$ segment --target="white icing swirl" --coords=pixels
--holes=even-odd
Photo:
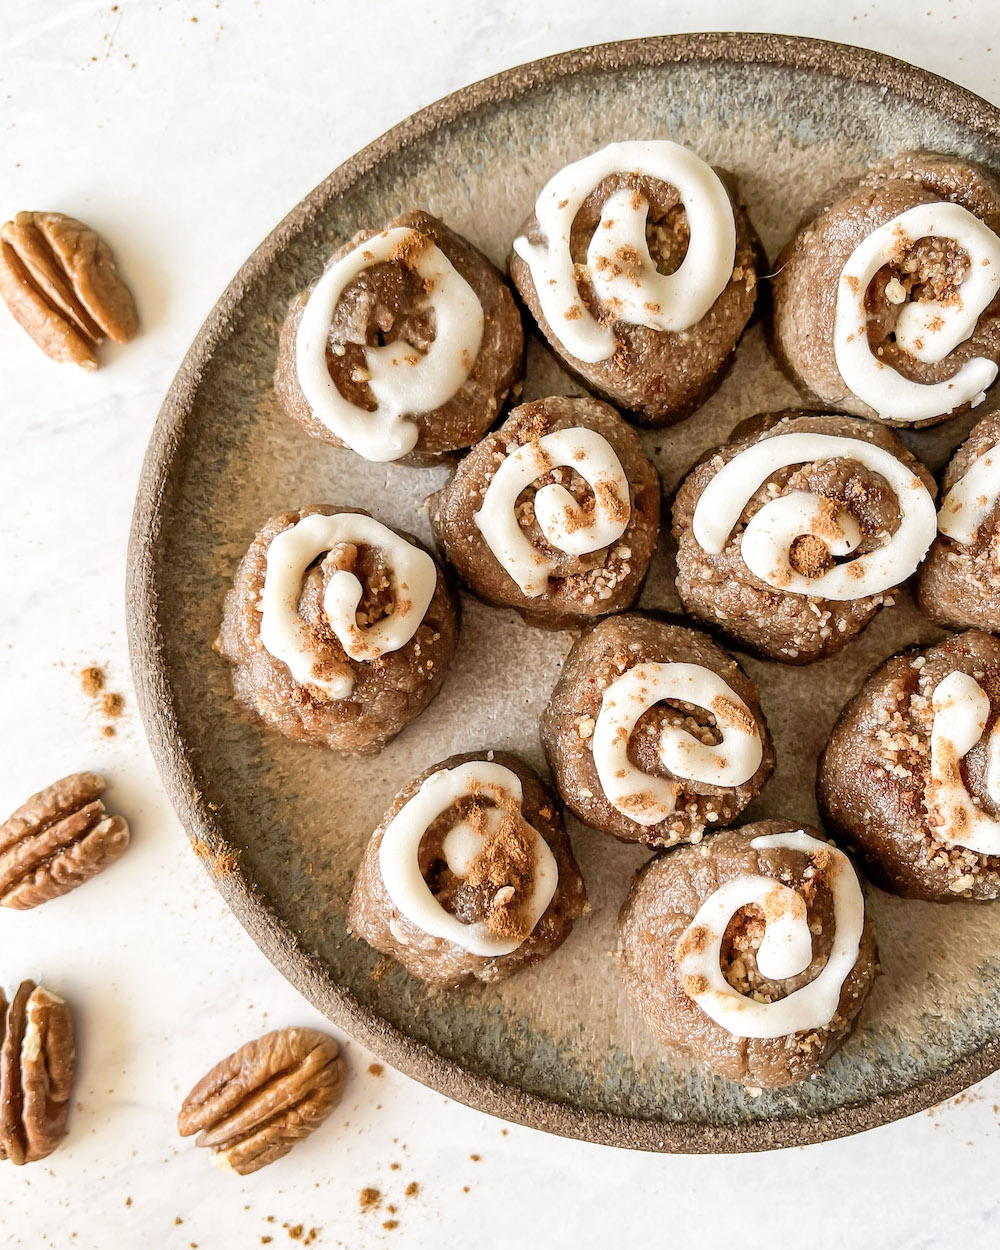
[[[394,227],[358,245],[322,275],[306,302],[296,336],[296,367],[300,386],[313,414],[342,442],[369,461],[394,461],[413,450],[420,432],[413,416],[436,409],[455,397],[468,377],[481,345],[484,323],[483,308],[474,290],[431,239],[409,228]],[[364,348],[366,381],[378,404],[374,412],[353,404],[342,394],[331,376],[326,356],[331,323],[344,292],[361,273],[376,264],[393,262],[405,255],[405,263],[423,279],[429,308],[434,314],[435,337],[424,354],[405,340]]]
[[[931,832],[940,839],[983,855],[1000,855],[1000,821],[990,816],[973,802],[962,778],[960,762],[982,738],[991,710],[990,700],[978,682],[969,674],[955,670],[935,686],[932,703],[934,714],[931,736],[931,765],[926,801]],[[987,794],[1000,809],[1000,722],[996,722],[988,740]]]
[[[971,545],[983,523],[995,507],[1000,496],[1000,456],[997,445],[989,448],[976,459],[962,477],[945,495],[938,515],[938,528],[942,534],[963,545]]]
[[[503,460],[490,482],[474,520],[494,555],[526,596],[536,597],[544,592],[555,561],[536,549],[526,537],[515,515],[516,500],[531,483],[558,467],[572,467],[589,485],[594,494],[593,508],[585,510],[564,486],[551,482],[534,493],[534,515],[547,542],[555,549],[571,555],[589,553],[610,545],[626,531],[631,511],[629,483],[615,451],[601,434],[581,426],[554,432],[517,448]]]
[[[318,558],[344,544],[369,547],[382,553],[391,582],[393,611],[370,626],[360,626],[355,615],[365,590],[358,578],[347,570],[334,568],[327,581],[322,607],[330,627],[351,659],[365,663],[405,646],[416,632],[434,596],[438,569],[428,554],[369,516],[348,512],[331,515],[311,513],[274,537],[267,548],[265,578],[260,594],[260,640],[270,655],[286,664],[296,682],[322,692],[331,701],[348,697],[353,689],[354,678],[348,673],[330,679],[315,672],[316,658],[297,608],[307,570]]]
[[[862,533],[846,509],[831,517],[830,501],[810,492],[794,491],[763,505],[746,525],[740,540],[740,554],[750,571],[773,588],[789,593],[845,602],[882,593],[906,580],[916,569],[936,535],[937,521],[933,498],[920,478],[893,454],[863,440],[804,432],[766,437],[737,454],[712,478],[696,504],[693,520],[694,538],[707,553],[721,554],[746,505],[772,473],[786,467],[837,459],[851,460],[880,475],[894,491],[900,512],[898,528],[879,548],[832,567],[814,578],[795,570],[790,560],[791,545],[799,536],[812,535],[822,539],[831,555],[845,557],[858,548]]]
[[[964,403],[979,404],[999,373],[996,363],[981,356],[966,361],[950,379],[927,385],[906,378],[872,354],[867,333],[869,314],[865,297],[878,270],[898,260],[922,237],[952,240],[967,252],[971,265],[958,293],[946,299],[921,299],[904,304],[894,330],[896,344],[917,362],[939,363],[974,333],[979,318],[1000,289],[1000,238],[978,218],[957,203],[939,202],[912,207],[875,230],[858,245],[840,273],[833,335],[837,366],[847,387],[884,419],[915,422],[948,414]]]
[[[666,139],[615,143],[560,170],[544,187],[535,204],[535,216],[545,243],[533,244],[523,235],[514,240],[514,251],[529,267],[541,310],[554,336],[574,358],[593,364],[613,356],[617,341],[611,323],[594,318],[579,295],[578,278],[587,278],[611,320],[671,332],[688,329],[704,317],[732,278],[736,247],[735,215],[727,191],[714,169],[689,150]],[[653,178],[677,189],[690,229],[689,247],[678,269],[668,276],[659,273],[649,251],[645,230],[649,206],[647,198],[627,187],[613,192],[603,204],[602,219],[591,240],[582,274],[569,253],[572,224],[585,200],[603,180],[617,173]]]
[[[764,750],[756,720],[747,705],[718,674],[697,664],[648,662],[635,665],[606,688],[592,738],[593,758],[604,793],[614,808],[639,825],[651,827],[674,813],[679,786],[672,779],[642,773],[628,758],[629,740],[639,719],[650,708],[664,700],[682,701],[704,709],[714,716],[722,741],[706,746],[685,729],[665,724],[656,747],[661,763],[676,777],[720,787],[735,787],[749,780],[759,768]]]
[[[433,773],[399,811],[384,831],[379,850],[379,868],[385,888],[398,911],[425,934],[448,941],[473,955],[490,958],[513,953],[525,939],[503,939],[492,936],[484,922],[465,923],[446,910],[433,895],[419,868],[419,846],[430,825],[444,812],[469,797],[491,801],[495,805],[486,809],[488,830],[495,831],[503,819],[515,816],[530,836],[535,859],[532,895],[525,905],[528,932],[532,931],[552,901],[558,882],[558,867],[553,853],[542,836],[520,816],[524,790],[515,772],[494,762],[472,761]],[[467,875],[481,848],[485,834],[464,818],[448,831],[442,847],[449,869],[459,877]]]
[[[726,881],[705,901],[677,943],[677,971],[683,990],[713,1021],[735,1037],[769,1039],[828,1027],[837,1013],[843,987],[858,958],[864,926],[864,900],[856,872],[847,857],[835,847],[799,831],[753,838],[751,845],[755,850],[778,848],[799,851],[821,862],[823,878],[832,893],[834,938],[826,964],[812,981],[773,1003],[762,1003],[741,994],[726,981],[721,968],[722,941],[731,919],[742,908],[755,904],[764,911],[766,931],[756,956],[758,969],[764,977],[778,981],[797,976],[808,968],[814,955],[807,906],[800,892],[772,877],[746,873]]]

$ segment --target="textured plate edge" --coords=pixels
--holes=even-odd
[[[907,101],[933,108],[971,130],[993,137],[1000,131],[1000,109],[949,80],[882,53],[823,40],[767,34],[707,33],[661,36],[590,46],[518,66],[470,85],[430,105],[393,127],[331,173],[284,218],[241,267],[200,329],[163,401],[146,453],[138,486],[127,555],[126,616],[133,680],[147,737],[163,786],[190,839],[206,843],[213,857],[228,846],[212,813],[203,801],[181,737],[162,655],[153,559],[174,456],[201,376],[247,289],[318,212],[377,164],[439,128],[487,106],[523,96],[567,76],[696,61],[775,65],[886,88]],[[448,1097],[489,1114],[560,1135],[623,1148],[678,1153],[735,1153],[805,1145],[853,1134],[914,1114],[950,1097],[1000,1068],[1000,1038],[991,1039],[941,1073],[896,1093],[798,1119],[719,1125],[703,1122],[672,1122],[589,1112],[521,1090],[471,1072],[396,1029],[330,980],[319,963],[298,949],[296,933],[283,924],[254,886],[237,872],[218,872],[203,860],[226,902],[270,962],[320,1011],[399,1070]]]

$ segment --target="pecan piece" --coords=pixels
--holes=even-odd
[[[178,1117],[178,1130],[183,1137],[198,1133],[196,1145],[210,1148],[215,1164],[245,1176],[284,1156],[295,1143],[316,1129],[339,1102],[347,1072],[336,1041],[315,1030],[294,1027],[275,1031],[246,1044],[218,1064],[194,1087],[184,1102]]]
[[[126,819],[108,814],[100,797],[106,786],[103,778],[91,772],[69,775],[33,796],[0,825],[0,905],[23,911],[70,892],[118,859],[128,846],[130,835]]]
[[[16,319],[45,353],[54,359],[93,368],[98,364],[94,348],[107,336],[118,342],[127,342],[136,334],[137,322],[133,299],[119,276],[110,249],[91,228],[72,218],[59,213],[23,212],[0,228],[0,294]]]
[[[72,1017],[64,999],[27,980],[18,989],[9,1007],[0,991],[0,1158],[19,1165],[48,1157],[64,1137],[75,1070],[75,1049]]]

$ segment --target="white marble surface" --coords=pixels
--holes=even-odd
[[[239,1042],[280,1024],[323,1022],[268,964],[229,913],[192,854],[158,784],[131,696],[123,618],[124,558],[135,480],[159,403],[184,349],[238,264],[300,196],[353,151],[421,105],[469,81],[522,61],[594,41],[675,30],[748,28],[818,35],[885,49],[1000,100],[1000,41],[990,0],[802,4],[801,0],[599,3],[595,0],[505,3],[398,0],[196,0],[99,4],[86,0],[0,3],[0,220],[23,208],[57,208],[86,218],[109,238],[138,297],[145,334],[92,377],[48,363],[0,310],[0,541],[2,580],[0,603],[0,808],[7,810],[59,774],[89,766],[112,777],[111,803],[132,818],[135,844],[121,864],[80,891],[30,914],[0,914],[0,984],[35,976],[72,999],[79,1028],[80,1072],[68,1141],[50,1160],[19,1171],[0,1164],[0,1239],[4,1247],[235,1247],[295,1245],[285,1225],[319,1229],[314,1246],[508,1246],[527,1237],[539,1245],[780,1245],[979,1248],[997,1244],[1000,1077],[931,1112],[850,1140],[772,1155],[736,1159],[641,1156],[548,1137],[465,1110],[397,1074],[369,1075],[370,1054],[349,1042],[350,1086],[333,1121],[284,1161],[245,1181],[218,1172],[173,1130],[178,1101],[207,1066]],[[80,689],[79,668],[95,661],[127,702],[116,738],[101,736],[101,717]],[[357,1194],[372,1185],[398,1210],[361,1214]]]

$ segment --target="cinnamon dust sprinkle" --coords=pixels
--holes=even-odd
[[[103,689],[106,680],[103,669],[97,666],[88,666],[81,671],[80,678],[83,692],[89,696],[94,697]]]
[[[807,534],[796,537],[789,548],[789,563],[796,572],[809,579],[820,577],[832,567],[834,562],[826,545],[821,538],[813,534]]]
[[[382,1196],[379,1190],[373,1187],[365,1187],[360,1191],[359,1198],[359,1203],[360,1209],[363,1213],[367,1213],[377,1209],[381,1206],[382,1200]]]

